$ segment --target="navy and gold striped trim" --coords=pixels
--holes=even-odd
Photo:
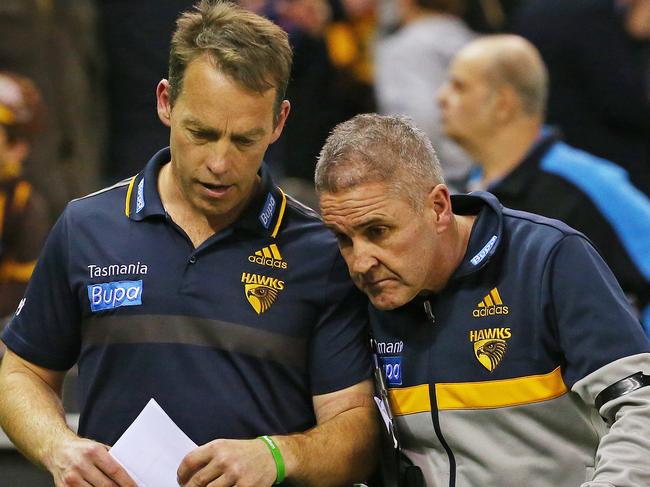
[[[287,199],[286,195],[282,189],[278,188],[281,195],[282,199],[275,226],[273,231],[271,235],[274,238],[276,238],[282,223],[284,216],[286,207]]]
[[[254,231],[261,232],[274,238],[278,236],[285,216],[287,205],[287,196],[281,188],[271,184],[270,176],[265,176],[262,180],[263,195],[270,194],[278,204],[268,226],[263,226],[258,218],[260,208],[257,201],[250,204],[239,217],[238,223]],[[142,191],[139,186],[144,178],[150,178],[153,182],[156,178],[149,165],[144,171],[127,180],[123,181],[120,185],[128,185],[125,197],[124,208],[124,215],[133,220],[140,221],[151,215],[164,214],[164,210],[154,185],[148,190],[144,190],[144,198],[146,202],[142,210],[136,213],[136,209],[138,197],[138,191]],[[157,161],[153,160],[149,164]]]
[[[131,216],[130,212],[131,208],[131,200],[133,188],[136,180],[137,176],[133,176],[131,179],[127,190],[125,204],[125,214],[128,218],[129,217]]]

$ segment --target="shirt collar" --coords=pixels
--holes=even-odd
[[[255,195],[232,227],[275,238],[279,232],[284,216],[287,198],[283,191],[274,184],[269,168],[263,163],[259,172],[261,180]],[[132,221],[141,221],[147,218],[157,216],[165,216],[166,212],[162,204],[158,190],[158,178],[161,167],[171,160],[170,149],[167,147],[156,153],[149,161],[143,170],[131,179],[128,187],[125,204],[125,213]]]
[[[489,193],[477,191],[466,195],[451,195],[453,213],[457,215],[477,215],[470,234],[467,248],[463,259],[452,275],[451,280],[457,279],[473,273],[483,268],[492,258],[500,247],[502,239],[503,225],[502,205],[495,196]]]
[[[165,211],[159,195],[157,182],[159,173],[162,166],[170,161],[170,152],[168,147],[157,152],[148,162],[143,170],[131,179],[127,192],[125,206],[125,214],[132,220],[137,221],[141,221],[148,217],[165,215]]]
[[[465,254],[460,264],[453,273],[446,288],[455,281],[478,271],[487,265],[501,247],[503,224],[502,205],[494,195],[486,192],[477,191],[467,194],[456,194],[451,196],[452,210],[455,215],[476,215],[477,217],[473,225]],[[423,304],[436,296],[433,294],[426,294],[417,296],[403,307],[417,313],[421,313]]]
[[[273,181],[270,170],[267,165],[263,163],[258,174],[260,175],[261,181],[256,192],[251,201],[233,225],[234,228],[268,236],[275,238],[278,233],[283,221],[287,202],[287,198],[285,194]]]
[[[531,146],[521,162],[509,173],[502,178],[493,182],[488,186],[487,191],[493,191],[499,195],[519,195],[529,191],[535,177],[537,177],[539,163],[541,159],[551,146],[560,139],[560,132],[551,127],[545,126],[540,132],[538,137]]]

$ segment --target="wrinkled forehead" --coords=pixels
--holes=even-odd
[[[397,197],[391,193],[385,183],[375,182],[358,185],[347,189],[334,192],[325,191],[320,194],[320,205],[322,217],[325,224],[330,227],[350,230],[361,227],[371,221],[380,220],[387,220],[399,218],[398,210],[408,205],[406,198]]]

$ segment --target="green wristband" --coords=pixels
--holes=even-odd
[[[268,435],[256,437],[261,440],[266,444],[270,451],[274,460],[276,467],[276,479],[274,485],[280,484],[284,481],[285,477],[285,465],[279,447]]]

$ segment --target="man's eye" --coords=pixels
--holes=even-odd
[[[340,247],[344,247],[345,246],[350,245],[351,241],[349,237],[346,235],[342,233],[335,233],[335,236]]]
[[[235,138],[234,137],[233,142],[239,147],[245,148],[253,146],[255,143],[255,141],[250,139],[243,139]]]
[[[207,133],[199,130],[188,129],[188,130],[192,136],[196,139],[207,140],[210,136],[211,135]]]
[[[384,226],[373,226],[375,227],[371,227],[367,230],[368,234],[371,238],[380,238],[385,236],[388,232],[388,227]]]

